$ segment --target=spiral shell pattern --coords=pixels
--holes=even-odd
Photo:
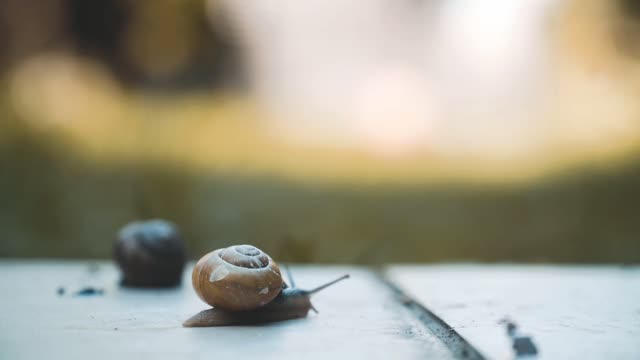
[[[281,291],[283,283],[282,277],[278,266],[266,253],[251,245],[237,245],[226,248],[216,250],[207,254],[198,261],[193,270],[192,277],[193,287],[200,298],[208,304],[214,307],[230,311],[246,311],[255,309],[265,305],[275,298]]]

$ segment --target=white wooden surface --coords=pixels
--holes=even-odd
[[[538,359],[640,359],[640,267],[598,266],[529,266],[507,265],[469,265],[454,264],[448,265],[392,267],[388,273],[390,279],[453,327],[485,356],[495,359],[509,359],[514,357],[509,338],[506,334],[505,325],[499,322],[507,316],[518,325],[522,334],[531,336],[539,351]]]
[[[388,289],[376,280],[369,271],[352,267],[293,267],[298,286],[311,288],[346,272],[351,274],[352,278],[316,295],[312,301],[320,313],[307,318],[262,326],[215,328],[182,328],[181,321],[208,307],[199,300],[191,288],[188,268],[182,287],[168,290],[140,290],[122,289],[117,286],[118,275],[110,263],[99,263],[97,272],[88,271],[87,262],[29,262],[0,261],[0,359],[225,359],[378,359],[451,358],[450,351],[407,312],[393,297]],[[77,297],[70,293],[85,286],[104,288],[104,295]],[[59,286],[63,286],[67,292],[61,296],[56,293]]]
[[[385,286],[368,270],[352,267],[293,267],[300,287],[312,287],[349,271],[353,277],[317,295],[313,302],[321,313],[304,319],[260,326],[217,328],[183,328],[180,324],[184,319],[207,307],[196,296],[189,283],[189,268],[185,273],[185,282],[182,287],[166,290],[143,290],[123,289],[117,286],[118,274],[110,263],[101,262],[93,272],[86,262],[0,261],[0,359],[125,359],[151,357],[155,360],[184,358],[201,359],[258,356],[262,359],[336,358],[373,359],[453,358],[449,350],[403,307]],[[454,328],[483,354],[492,359],[511,359],[515,356],[501,319],[509,318],[517,324],[522,334],[531,336],[539,351],[539,359],[640,359],[640,267],[569,267],[498,265],[489,266],[456,264],[427,266],[399,266],[388,268],[388,277]],[[71,293],[86,286],[104,288],[104,295],[77,297]],[[66,291],[63,296],[56,293],[61,285]]]

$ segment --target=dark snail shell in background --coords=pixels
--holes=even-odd
[[[186,259],[186,252],[184,242],[176,226],[170,222],[162,220],[149,220],[129,223],[119,231],[114,248],[114,257],[122,272],[122,285],[136,287],[168,287],[180,284]]]

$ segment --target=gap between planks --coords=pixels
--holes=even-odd
[[[385,275],[384,270],[378,269],[373,269],[374,273],[379,281],[392,291],[396,299],[401,305],[407,309],[435,336],[449,349],[456,358],[468,360],[485,360],[486,358],[452,327],[422,304],[411,297]]]

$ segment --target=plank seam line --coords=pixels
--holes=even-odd
[[[486,358],[451,326],[442,319],[419,302],[406,293],[390,279],[386,275],[381,269],[374,272],[377,277],[386,287],[390,289],[395,296],[395,298],[402,306],[406,308],[432,333],[451,351],[456,358],[468,360],[485,360]]]

